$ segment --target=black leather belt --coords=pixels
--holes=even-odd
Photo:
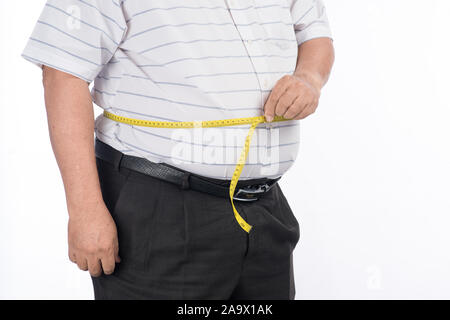
[[[162,180],[178,185],[183,189],[190,189],[210,194],[221,197],[229,198],[229,190],[230,180],[213,179],[188,172],[164,163],[155,163],[141,157],[126,155],[96,138],[95,141],[95,153],[96,157],[112,164],[116,169],[125,168]],[[262,179],[241,180],[238,182],[234,196],[234,201],[253,201],[257,200],[274,186],[281,177],[275,179],[261,178]]]

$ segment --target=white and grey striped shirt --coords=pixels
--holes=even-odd
[[[294,73],[299,44],[314,38],[332,36],[322,0],[48,0],[23,53],[23,57],[39,66],[46,65],[69,73],[94,84],[92,91],[93,100],[99,106],[115,114],[137,119],[171,121],[215,120],[263,115],[263,106],[275,83],[284,75]],[[95,135],[101,140],[126,154],[143,157],[155,162],[164,162],[201,175],[224,179],[231,178],[249,126],[202,129],[165,129],[140,127],[115,122],[100,115],[95,120]],[[259,125],[251,144],[249,156],[240,179],[281,176],[296,159],[299,143],[299,121],[287,122]]]

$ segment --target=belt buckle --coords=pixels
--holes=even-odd
[[[266,183],[263,184],[247,186],[246,186],[237,190],[237,191],[233,197],[233,200],[249,202],[259,200],[258,195],[264,194],[266,192],[275,184],[270,185]]]

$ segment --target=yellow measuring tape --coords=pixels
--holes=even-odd
[[[242,125],[251,125],[245,140],[245,143],[236,166],[230,183],[229,192],[230,199],[235,217],[242,229],[249,233],[252,227],[240,215],[236,209],[233,200],[235,190],[247,158],[252,137],[256,127],[260,124],[265,123],[266,121],[264,116],[241,118],[237,118],[221,120],[199,121],[181,122],[159,121],[153,121],[129,118],[116,115],[105,110],[103,114],[105,117],[115,121],[131,125],[160,128],[180,129],[193,128],[207,128]],[[285,121],[290,120],[278,116],[274,118],[273,122]]]

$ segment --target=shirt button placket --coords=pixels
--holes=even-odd
[[[263,26],[259,24],[261,22],[259,16],[256,11],[256,9],[241,10],[244,8],[248,8],[256,5],[254,0],[241,1],[237,2],[234,0],[227,0],[230,10],[234,20],[237,25],[236,27],[239,32],[253,65],[260,85],[262,90],[268,90],[271,81],[267,78],[269,69],[270,71],[268,60],[264,55],[270,55],[270,52],[267,52],[264,41],[265,33]],[[241,9],[239,10],[232,10],[234,9]]]

